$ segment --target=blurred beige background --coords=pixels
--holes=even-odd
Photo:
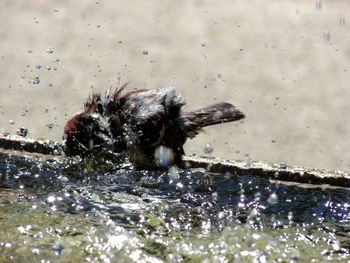
[[[187,153],[204,155],[203,149],[208,142],[214,149],[211,155],[226,158],[259,160],[322,168],[350,170],[350,124],[349,120],[350,96],[350,1],[286,1],[241,0],[233,1],[156,1],[152,0],[126,1],[85,0],[75,1],[24,1],[0,0],[0,132],[15,133],[18,128],[23,126],[29,129],[28,137],[60,139],[65,122],[69,116],[82,109],[84,99],[93,91],[103,91],[111,85],[130,81],[130,88],[142,87],[177,86],[187,100],[187,109],[191,110],[219,101],[231,102],[248,115],[243,123],[231,124],[207,128],[206,133],[187,143]]]

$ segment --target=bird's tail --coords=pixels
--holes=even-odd
[[[218,103],[213,105],[197,110],[193,112],[183,114],[186,119],[187,119],[189,126],[193,126],[189,129],[199,129],[203,127],[212,125],[222,123],[240,120],[240,119],[244,118],[244,114],[234,106],[228,103]]]

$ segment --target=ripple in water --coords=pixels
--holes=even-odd
[[[211,173],[203,169],[182,169],[172,167],[169,172],[137,171],[129,164],[119,161],[121,157],[111,154],[97,157],[92,160],[48,160],[0,154],[0,211],[1,215],[0,234],[0,261],[29,262],[67,260],[74,262],[111,262],[116,261],[177,262],[201,260],[218,261],[270,262],[275,261],[341,261],[349,258],[349,241],[350,217],[349,190],[338,188],[309,188],[272,182],[258,177]]]

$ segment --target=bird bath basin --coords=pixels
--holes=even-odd
[[[0,140],[2,147],[16,150],[0,150],[0,262],[203,262],[291,262],[318,262],[322,261],[347,262],[350,256],[350,195],[348,174],[310,169],[292,168],[283,165],[271,166],[259,163],[227,161],[186,157],[184,168],[172,168],[168,171],[137,171],[127,164],[116,161],[121,157],[110,153],[105,156],[87,160],[69,159],[47,154],[57,154],[58,144],[47,142],[42,149],[31,141],[17,140],[7,138],[8,146]],[[28,151],[45,153],[41,154],[18,151],[22,146]]]

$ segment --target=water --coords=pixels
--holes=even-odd
[[[50,48],[47,48],[46,52],[49,54],[51,54],[55,51],[54,50],[52,47],[48,47]]]
[[[350,213],[349,190],[340,188],[308,188],[292,185],[272,183],[265,179],[251,176],[241,176],[230,174],[214,174],[202,169],[173,169],[169,172],[136,171],[117,156],[109,152],[81,162],[74,160],[46,160],[0,154],[0,262],[171,262],[243,262],[295,262],[330,261],[347,262],[350,257]]]
[[[40,83],[40,79],[39,76],[36,76],[36,77],[32,79],[31,83],[35,85],[38,85]]]

